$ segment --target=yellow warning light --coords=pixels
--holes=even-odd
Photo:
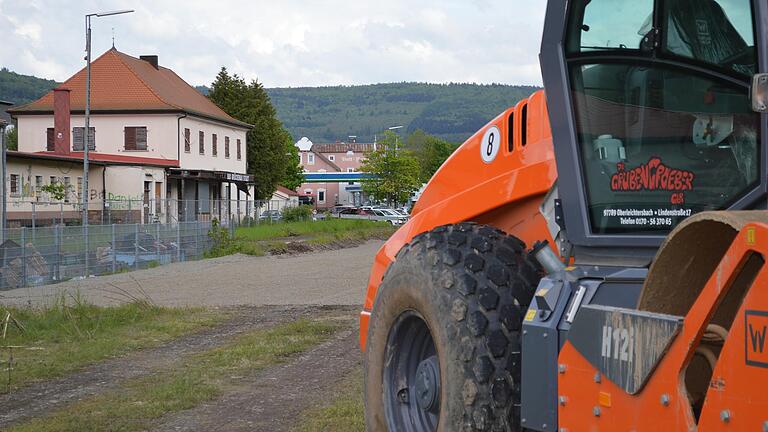
[[[527,311],[524,321],[533,321],[535,317],[536,313],[536,310],[531,309]]]
[[[755,245],[756,241],[756,233],[755,228],[751,227],[746,230],[746,241],[747,245],[751,245],[749,246]]]
[[[601,406],[610,408],[612,405],[611,398],[611,394],[606,392],[600,392],[599,395],[598,402]]]

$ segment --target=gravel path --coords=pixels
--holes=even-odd
[[[242,379],[237,386],[218,399],[189,410],[180,412],[162,419],[153,432],[191,432],[195,431],[236,432],[262,431],[267,432],[288,432],[301,419],[300,414],[305,410],[327,400],[328,394],[348,373],[361,364],[360,353],[357,347],[357,334],[354,321],[350,320],[345,329],[340,331],[334,338],[301,355],[289,363],[273,367]]]
[[[371,265],[383,241],[370,241],[356,247],[297,255],[257,257],[237,255],[205,260],[179,263],[139,271],[66,282],[55,285],[0,291],[0,303],[21,305],[50,303],[60,296],[62,292],[78,293],[89,302],[99,305],[108,305],[129,299],[122,291],[139,298],[143,297],[142,289],[155,304],[170,306],[298,305],[361,305]]]

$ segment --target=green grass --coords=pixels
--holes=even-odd
[[[266,223],[251,227],[237,228],[235,237],[242,240],[251,241],[268,240],[280,238],[303,236],[316,236],[322,234],[342,235],[350,231],[363,232],[393,232],[392,226],[385,222],[378,222],[365,220],[353,219],[329,218],[325,220],[279,223]]]
[[[332,431],[337,432],[365,432],[363,394],[363,381],[361,369],[357,369],[348,376],[333,392],[327,404],[304,413],[296,432]]]
[[[206,256],[211,257],[223,256],[238,253],[257,256],[263,256],[269,253],[279,253],[288,249],[287,242],[292,238],[300,239],[312,246],[326,245],[331,243],[355,240],[366,240],[375,238],[386,239],[396,230],[389,223],[354,219],[329,218],[325,220],[315,221],[263,223],[253,227],[241,227],[236,230],[234,238],[221,242],[220,246],[212,249]]]
[[[189,357],[167,369],[146,377],[129,381],[120,389],[87,399],[48,415],[10,429],[17,432],[76,431],[131,431],[148,429],[153,425],[152,421],[168,413],[188,409],[218,396],[229,386],[237,384],[240,376],[289,360],[290,356],[304,351],[330,338],[338,326],[326,321],[304,319],[265,330],[259,330],[240,336],[227,345]]]
[[[26,347],[13,350],[14,364],[11,378],[12,390],[36,380],[55,378],[77,370],[87,365],[137,349],[150,347],[221,321],[226,317],[225,313],[208,311],[198,308],[175,309],[155,306],[145,301],[140,301],[113,307],[96,307],[74,298],[68,305],[63,297],[54,305],[44,309],[0,307],[0,319],[4,319],[7,311],[26,328],[22,333],[12,325],[8,327],[7,340],[0,340],[2,346],[12,345]],[[0,352],[0,365],[7,365],[8,350],[3,348]],[[4,372],[0,384],[0,391],[7,391],[7,376]]]

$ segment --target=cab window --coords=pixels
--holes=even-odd
[[[666,0],[664,4],[664,39],[663,48],[667,53],[700,61],[750,76],[755,73],[756,58],[754,30],[750,0]]]

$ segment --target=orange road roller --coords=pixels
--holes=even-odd
[[[364,359],[366,425],[369,431],[413,432],[434,431],[768,431],[768,171],[768,3],[764,0],[548,0],[540,57],[544,89],[506,110],[465,142],[434,175],[415,207],[411,219],[386,242],[375,258],[360,319],[360,336]]]

